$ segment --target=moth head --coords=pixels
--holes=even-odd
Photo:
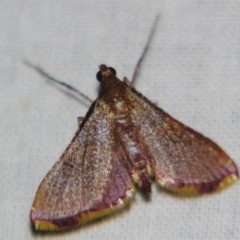
[[[107,66],[103,64],[99,66],[100,72],[99,70],[96,76],[97,80],[100,82],[101,82],[103,78],[111,77],[112,76],[116,76],[116,71],[115,69],[111,67],[107,67]]]

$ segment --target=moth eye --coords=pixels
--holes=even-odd
[[[102,76],[101,71],[98,71],[98,73],[96,75],[97,80],[100,82],[102,81]],[[116,75],[116,70],[114,68],[110,67],[108,68],[115,77]]]
[[[116,70],[114,68],[110,67],[109,68],[109,69],[114,76],[116,76]]]
[[[98,71],[98,73],[96,75],[97,80],[100,82],[102,81],[102,76],[101,71]]]

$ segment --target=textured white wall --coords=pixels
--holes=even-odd
[[[0,109],[1,116],[0,127],[0,184],[0,239],[37,239],[38,235],[32,234],[29,222],[29,212],[38,185],[69,143],[77,128],[77,117],[85,115],[88,105],[66,93],[47,81],[33,70],[22,63],[25,59],[41,67],[53,76],[75,86],[92,98],[96,97],[98,84],[95,77],[99,64],[105,63],[114,67],[117,71],[120,78],[126,76],[130,78],[136,62],[142,51],[156,14],[160,13],[161,19],[153,42],[141,72],[136,88],[176,118],[213,139],[229,153],[240,167],[240,13],[240,1],[155,0],[127,1],[85,1],[61,0],[45,1],[13,0],[9,1],[1,0],[0,5]],[[221,193],[193,199],[181,199],[159,192],[154,186],[151,200],[146,202],[138,193],[130,210],[97,223],[69,232],[53,235],[39,236],[39,238],[51,239],[172,239],[238,239],[240,235],[240,192],[238,183]]]

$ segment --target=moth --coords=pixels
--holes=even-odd
[[[132,83],[126,77],[122,81],[117,78],[115,70],[102,64],[96,78],[100,81],[100,88],[97,98],[91,105],[85,117],[79,119],[79,127],[71,142],[60,158],[42,181],[38,189],[31,210],[30,219],[34,229],[47,231],[64,229],[80,225],[113,213],[124,208],[130,203],[136,189],[148,196],[151,192],[151,183],[153,178],[164,189],[175,194],[186,195],[195,195],[214,192],[222,189],[238,179],[238,170],[235,164],[227,154],[213,141],[176,120],[141,94],[134,88],[133,84],[141,62],[146,53],[152,34],[136,68]],[[67,84],[58,82],[75,91],[78,91]]]

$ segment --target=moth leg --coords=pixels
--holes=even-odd
[[[123,80],[123,82],[127,84],[128,86],[133,87],[133,85],[131,81],[126,77],[124,77]]]
[[[77,119],[78,123],[78,127],[79,127],[84,119],[84,117],[78,117]]]

